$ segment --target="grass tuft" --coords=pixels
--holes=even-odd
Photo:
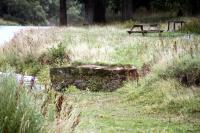
[[[5,77],[7,78],[0,78],[0,128],[0,132],[19,132],[23,133],[28,132],[30,133],[43,132],[43,118],[39,111],[37,109],[32,96],[25,90],[25,88],[18,87],[14,79],[10,77]]]

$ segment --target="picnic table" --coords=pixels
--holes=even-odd
[[[160,24],[148,24],[150,25],[142,24],[134,24],[130,30],[126,32],[130,33],[128,34],[137,33],[142,33],[143,36],[148,33],[159,33],[159,34],[163,32],[165,30],[160,30],[159,25]],[[148,26],[148,29],[146,30],[144,30],[144,26]],[[141,30],[134,31],[135,28],[139,28]],[[152,29],[153,28],[155,29]]]
[[[171,30],[170,29],[170,25],[173,24],[173,31],[176,31],[176,25],[179,24],[180,24],[180,25],[182,29],[183,24],[187,23],[186,22],[181,20],[171,20],[169,21],[168,22],[168,30],[167,31]]]

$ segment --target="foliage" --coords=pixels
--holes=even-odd
[[[200,34],[200,20],[198,19],[194,19],[196,20],[193,20],[187,24],[183,26],[180,30],[181,32],[188,33],[193,33]]]
[[[196,89],[192,89],[192,87],[184,87],[177,79],[177,75],[186,74],[186,75],[194,74],[199,76],[200,71],[198,69],[199,63],[199,59],[198,57],[195,59],[182,59],[181,63],[173,64],[173,66],[164,67],[158,66],[155,68],[154,73],[150,75],[141,81],[140,82],[140,86],[137,86],[134,90],[129,96],[129,100],[133,101],[134,103],[146,106],[152,105],[153,106],[149,107],[149,112],[153,111],[157,112],[174,113],[180,113],[194,115],[200,110],[199,98],[200,94]],[[192,76],[189,78],[194,78],[195,76],[190,75]]]
[[[145,23],[155,23],[160,22],[158,23],[163,22],[167,22],[169,20],[177,17],[177,15],[172,12],[173,13],[169,12],[167,12],[163,13],[165,12],[161,12],[159,13],[155,13],[151,15],[146,15],[146,13],[140,14],[139,13],[134,16],[133,18],[136,22],[137,21]]]
[[[3,14],[1,14],[4,18],[12,20],[16,20],[21,23],[23,24],[28,22],[29,23],[37,24],[40,23],[45,23],[46,19],[46,14],[42,6],[41,6],[39,1],[20,0],[13,1],[3,0],[1,5],[4,10]]]
[[[65,63],[70,61],[70,59],[68,55],[66,54],[65,50],[65,46],[64,46],[61,44],[60,43],[57,47],[53,47],[47,50],[49,51],[45,53],[40,56],[38,60],[43,64],[54,65],[60,65],[60,66]]]
[[[171,78],[175,78],[177,79],[181,82],[186,85],[200,85],[200,58],[198,57],[193,58],[195,59],[183,59],[179,61],[178,60],[170,66],[163,72],[163,71],[158,72],[159,77],[162,77],[164,79]]]
[[[23,133],[27,132],[31,133],[42,132],[43,126],[43,118],[37,109],[37,108],[34,102],[33,98],[25,89],[18,86],[17,85],[14,79],[10,77],[5,77],[7,78],[1,78],[0,81],[0,117],[0,132],[16,132]]]
[[[32,75],[37,75],[40,70],[42,66],[39,63],[36,58],[35,58],[31,55],[29,55],[25,57],[22,58],[17,55],[19,54],[13,53],[9,54],[6,54],[4,59],[2,59],[2,65],[8,64],[9,65],[14,68],[17,73],[20,73]]]
[[[10,20],[17,21],[22,24],[30,23],[33,24],[46,24],[47,18],[49,18],[53,16],[55,16],[55,12],[57,12],[58,4],[57,6],[58,1],[56,0],[57,1],[46,0],[48,1],[40,0],[17,0],[13,1],[7,0],[2,0],[0,3],[0,16]]]

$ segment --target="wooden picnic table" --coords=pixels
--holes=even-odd
[[[161,31],[158,24],[151,24],[147,25],[149,27],[149,29],[148,30],[144,30],[144,26],[146,26],[146,25],[147,24],[134,24],[130,30],[126,32],[130,33],[128,34],[137,33],[142,33],[143,36],[148,33],[162,33],[163,31],[162,29]],[[135,28],[140,28],[140,30],[134,31]],[[153,28],[157,28],[158,29],[151,30],[152,26]]]
[[[183,24],[185,24],[187,22],[180,20],[172,20],[168,21],[168,30],[167,31],[171,30],[170,29],[171,22],[173,25],[173,31],[176,31],[176,24],[180,24],[182,29]]]

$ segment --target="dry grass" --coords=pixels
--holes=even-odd
[[[11,41],[2,46],[0,52],[4,54],[9,54],[9,52],[15,53],[21,57],[24,57],[30,55],[30,54],[36,57],[37,57],[46,49],[58,43],[63,41],[63,35],[62,33],[64,29],[54,27],[49,29],[43,28],[36,28],[28,30],[23,31],[23,30],[16,34]]]
[[[150,90],[148,84],[145,83],[147,90],[142,86],[137,88],[131,83],[126,84],[123,88],[116,92],[109,93],[77,92],[70,92],[66,94],[67,100],[73,102],[73,111],[70,104],[63,107],[64,111],[63,115],[62,119],[57,126],[55,116],[55,104],[46,102],[47,114],[45,117],[49,120],[51,115],[53,120],[47,123],[49,129],[53,132],[58,128],[62,132],[68,130],[73,131],[73,127],[79,123],[79,118],[81,118],[80,124],[75,128],[75,132],[148,132],[182,132],[193,131],[194,125],[197,130],[198,128],[196,123],[196,127],[195,122],[199,122],[199,118],[189,117],[184,116],[181,114],[172,113],[167,114],[162,110],[158,112],[151,110],[159,107],[162,109],[166,109],[166,104],[171,101],[181,100],[186,101],[194,96],[195,93],[191,93],[190,89],[183,90],[176,90],[180,85],[173,80],[160,80],[155,82],[150,80],[152,83]],[[162,38],[156,34],[149,34],[144,37],[141,35],[127,35],[126,30],[115,26],[93,26],[91,27],[70,27],[64,28],[34,29],[17,34],[13,40],[3,47],[1,49],[1,55],[9,54],[14,52],[22,57],[25,57],[31,54],[35,57],[39,57],[47,48],[52,47],[61,43],[66,46],[66,51],[69,55],[72,61],[72,62],[77,61],[87,63],[93,63],[97,62],[106,63],[132,64],[139,67],[148,62],[154,65],[159,63],[159,66],[164,65],[174,58],[180,58],[185,55],[188,55],[192,57],[199,56],[200,42],[199,36],[176,33],[163,33]],[[125,101],[129,92],[132,92],[131,98],[137,99],[138,105],[131,101]],[[173,111],[179,107],[175,106],[169,108]],[[163,102],[163,105],[158,103],[164,100],[168,102]],[[77,107],[81,109],[81,117]],[[148,83],[148,79],[143,81]]]
[[[93,63],[97,62],[108,63],[133,64],[137,66],[141,66],[144,62],[148,62],[162,60],[168,60],[176,56],[180,56],[186,53],[190,52],[194,52],[199,49],[200,40],[198,36],[192,35],[190,36],[178,33],[164,33],[162,37],[160,37],[156,34],[148,34],[145,38],[140,35],[128,35],[125,29],[118,28],[114,26],[106,26],[102,27],[98,26],[93,26],[91,27],[79,27],[57,28],[56,27],[47,29],[34,29],[19,33],[13,38],[10,42],[0,49],[4,55],[9,54],[9,52],[15,53],[21,57],[25,57],[31,55],[38,57],[48,48],[55,46],[61,43],[66,46],[66,51],[69,55],[72,61],[86,62]]]

